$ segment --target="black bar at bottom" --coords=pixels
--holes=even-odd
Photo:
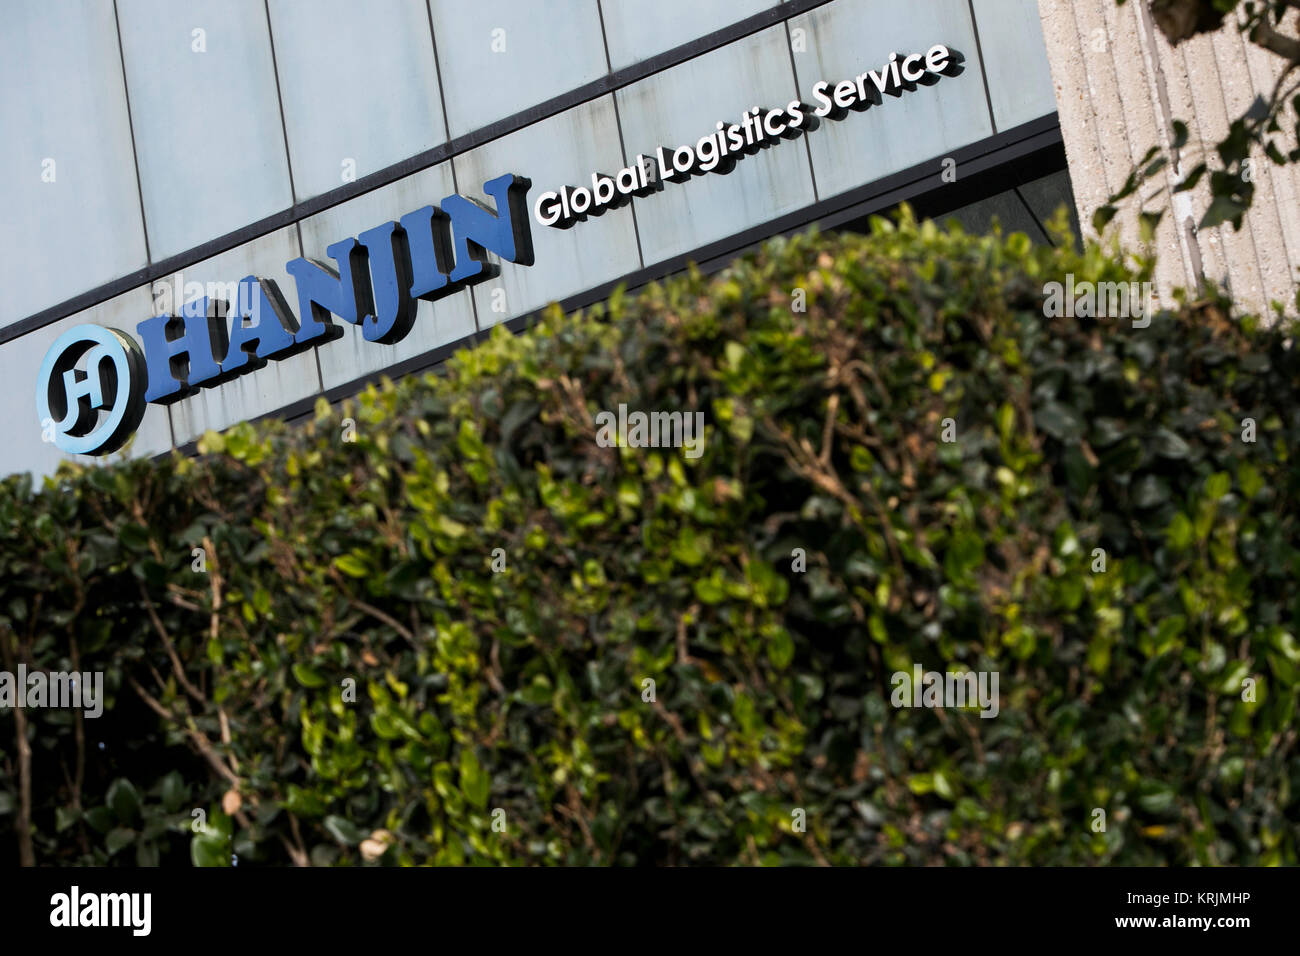
[[[771,952],[782,936],[810,951],[834,940],[934,952],[936,944],[962,951],[1020,951],[988,944],[999,942],[1071,943],[1097,939],[1183,946],[1193,938],[1208,941],[1220,949],[1266,938],[1287,939],[1294,920],[1295,873],[1284,869],[878,869],[599,871],[594,869],[438,870],[391,869],[273,870],[242,867],[222,870],[37,869],[8,882],[4,895],[6,949],[20,941],[50,942],[79,933],[81,942],[188,944],[202,939],[222,948],[257,941],[278,949],[285,944],[377,944],[419,939],[493,951],[516,939],[535,945],[646,944],[736,944],[753,938]],[[74,885],[83,908],[87,894],[149,893],[149,935],[136,936],[133,927],[56,927],[60,893],[70,901]]]

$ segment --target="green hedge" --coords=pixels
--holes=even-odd
[[[1134,329],[1128,320],[1044,318],[1043,283],[1134,277],[1100,248],[1032,247],[1024,236],[977,238],[904,219],[864,237],[811,235],[772,242],[710,280],[693,273],[513,337],[502,331],[436,375],[371,390],[305,426],[245,425],[203,439],[200,457],[65,470],[36,492],[24,476],[0,484],[0,638],[7,666],[106,671],[110,704],[97,721],[57,709],[25,710],[31,769],[23,771],[13,711],[0,711],[0,854],[17,863],[27,850],[16,828],[30,791],[30,850],[38,864],[363,864],[816,864],[1297,863],[1300,775],[1293,718],[1300,670],[1296,445],[1300,442],[1300,362],[1281,329],[1262,329],[1213,293]],[[631,409],[705,412],[705,452],[600,447],[594,415],[624,403]],[[997,671],[1000,713],[891,707],[892,673],[924,669]],[[1242,441],[1244,418],[1256,420],[1257,441]]]

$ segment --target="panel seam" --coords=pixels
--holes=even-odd
[[[998,129],[990,92],[987,72],[983,55],[977,19],[974,9],[973,0],[967,0],[967,4],[974,38],[976,43],[976,48],[992,131],[996,135]]]
[[[278,71],[278,61],[276,55],[273,28],[269,10],[269,0],[263,0],[267,26],[269,47],[270,51],[284,146],[287,173],[288,173],[291,199],[296,203],[297,197],[292,165],[292,154],[287,134],[287,123]],[[324,391],[323,375],[318,346],[312,345],[312,351],[318,378],[317,395]],[[301,218],[294,221],[295,231],[297,237],[300,257],[305,255],[301,229]]]
[[[789,20],[788,17],[784,22],[787,46],[795,85],[795,94],[802,102],[799,76],[794,56]],[[815,202],[820,201],[819,191],[816,180],[815,169],[811,152],[811,144],[808,136],[804,135],[803,137]]]
[[[629,148],[625,139],[621,123],[621,116],[617,99],[617,90],[609,93],[613,105],[622,158],[624,166],[628,165]],[[636,211],[636,200],[634,197],[628,206],[631,211],[639,264],[643,269],[645,265],[645,259],[639,232],[639,226]],[[608,71],[612,74],[612,61],[610,57],[608,41],[604,22],[602,0],[597,0],[597,8]]]
[[[439,100],[441,108],[446,142],[450,143],[450,123],[447,111],[445,90],[441,75],[440,62],[437,49],[436,36],[432,13],[431,0],[425,0],[425,4],[428,21],[430,40],[439,92]],[[476,333],[482,331],[474,287],[469,285],[464,291],[468,296],[471,307],[471,311]],[[453,193],[459,193],[458,177],[456,172],[455,159],[459,154],[455,154],[447,158],[453,184]],[[433,168],[436,164],[430,164],[426,168]]]

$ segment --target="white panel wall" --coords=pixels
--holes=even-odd
[[[522,3],[506,0],[429,0],[445,98],[450,136],[457,137],[601,77],[607,69],[597,0],[548,0],[544,3]]]
[[[0,284],[0,328],[145,265],[146,254],[124,86],[112,5],[94,0],[69,0],[56,6],[44,0],[8,0],[0,10]]]
[[[971,0],[976,18],[987,81],[997,127],[1001,131],[1054,112],[1056,108],[1056,98],[1042,33],[1036,0]]]
[[[364,4],[349,0],[269,0],[269,10],[296,197],[299,201],[323,193],[444,142],[446,135],[427,7],[424,0],[385,0]]]
[[[991,135],[992,127],[967,0],[927,0],[922,4],[899,4],[889,0],[860,0],[830,4],[789,21],[791,30],[806,30],[806,51],[793,53],[800,88],[808,97],[815,82],[851,80],[868,70],[880,71],[891,54],[924,53],[935,44],[943,44],[964,57],[963,72],[958,76],[943,76],[932,86],[921,86],[900,96],[884,95],[880,104],[825,122],[809,139],[820,198],[827,198]]]
[[[617,70],[708,34],[779,4],[779,0],[657,0],[653,3],[642,0],[603,0],[601,7],[612,70]]]
[[[119,0],[118,8],[150,253],[156,262],[291,206],[289,174],[264,0]]]

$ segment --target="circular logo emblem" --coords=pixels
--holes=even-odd
[[[118,449],[137,428],[144,413],[145,364],[137,343],[122,332],[94,325],[79,325],[62,333],[46,354],[37,379],[36,408],[44,437],[68,454],[102,455]]]

